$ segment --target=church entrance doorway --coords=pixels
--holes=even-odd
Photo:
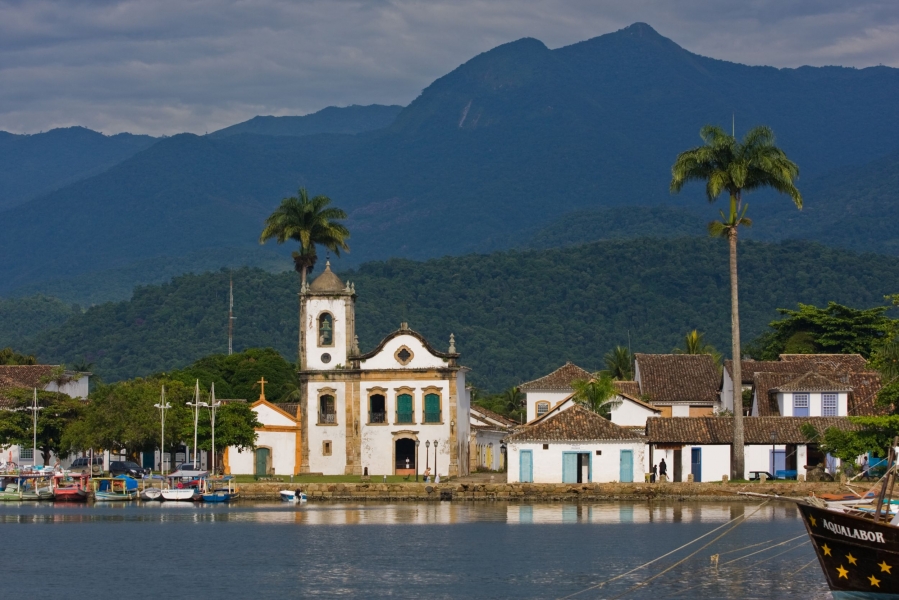
[[[404,438],[395,440],[395,475],[401,475],[403,476],[414,475],[416,471],[415,440],[407,438]]]

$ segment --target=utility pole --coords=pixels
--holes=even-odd
[[[228,356],[232,355],[233,351],[233,324],[234,320],[233,311],[233,277],[229,277],[229,306],[228,329]]]

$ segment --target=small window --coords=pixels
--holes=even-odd
[[[838,416],[838,398],[837,394],[822,394],[822,416]]]
[[[402,346],[395,352],[394,357],[401,365],[405,366],[410,363],[414,356],[410,349],[405,346]]]
[[[549,402],[538,402],[536,406],[537,412],[537,417],[542,416],[546,414],[549,410],[550,406]]]
[[[596,450],[595,453],[597,456],[601,456],[602,455],[602,451],[600,450]]]
[[[329,394],[324,394],[319,399],[319,424],[336,424],[336,414],[335,399],[333,395]]]
[[[441,399],[439,394],[433,393],[427,393],[424,398],[424,405],[425,409],[424,416],[424,423],[441,423],[442,421]]]
[[[793,416],[809,416],[809,395],[806,393],[794,393],[793,398]]]
[[[331,456],[332,454],[332,442],[330,441],[323,441],[323,447],[322,451],[324,456]]]
[[[319,346],[333,346],[333,318],[331,314],[327,313],[324,313],[320,315],[318,322],[319,326]]]
[[[34,460],[33,447],[26,447],[20,446],[19,451],[19,460]]]
[[[542,446],[544,450],[548,450],[549,448],[549,444],[543,444],[543,446]]]

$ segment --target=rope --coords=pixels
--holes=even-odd
[[[602,581],[587,588],[559,598],[556,600],[566,600],[574,597],[586,592],[600,587],[606,584],[631,574],[681,550],[706,537],[738,520],[748,518],[742,515],[732,519],[691,541],[673,550],[654,559],[640,565],[631,570],[606,580]],[[760,505],[759,509],[770,501],[770,500]]]
[[[718,553],[718,556],[721,556],[744,550],[762,545],[772,542],[774,540],[769,540],[732,550],[727,551]]]
[[[795,537],[761,550],[736,558],[721,564],[722,567],[732,563],[769,550],[783,545],[801,538],[806,537],[807,534],[803,533],[803,534]]]

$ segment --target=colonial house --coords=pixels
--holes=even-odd
[[[646,429],[646,440],[649,446],[649,464],[659,464],[663,458],[668,466],[668,477],[673,481],[687,481],[690,474],[694,481],[718,481],[730,473],[731,445],[733,438],[733,417],[718,416],[691,419],[675,418],[648,419]],[[826,463],[826,457],[817,448],[816,444],[802,432],[802,426],[808,422],[820,433],[832,427],[850,431],[856,427],[845,417],[777,417],[744,417],[745,479],[754,471],[765,471],[775,475],[777,471],[787,470],[803,476],[807,475],[806,466],[814,466]]]
[[[477,405],[472,405],[470,409],[470,443],[469,454],[471,462],[470,470],[483,470],[500,471],[505,470],[505,460],[503,438],[513,431],[519,424],[495,412]]]
[[[573,391],[572,383],[577,380],[588,380],[594,377],[592,373],[568,361],[567,363],[547,375],[520,385],[519,389],[525,394],[526,412],[526,421],[530,422],[548,412],[552,408],[570,396]]]
[[[469,468],[470,421],[470,400],[465,383],[466,368],[460,366],[452,334],[447,352],[438,350],[405,323],[368,353],[360,352],[355,331],[355,288],[332,272],[328,263],[323,273],[300,291],[300,378],[302,399],[298,415],[301,441],[300,473],[375,475],[389,474],[410,475],[428,468],[444,476],[466,475]]]
[[[657,417],[661,415],[662,410],[628,393],[619,391],[617,395],[609,401],[609,420],[619,426],[643,432],[647,419],[651,417]],[[554,406],[547,412],[527,424],[533,425],[545,419],[577,404],[572,393]],[[631,382],[614,382],[617,383],[633,383]]]
[[[607,419],[577,404],[545,416],[505,438],[509,468],[507,478],[509,482],[559,483],[622,482],[642,481],[645,468],[645,445],[643,436],[613,423]]]
[[[0,365],[0,410],[8,408],[12,401],[2,392],[11,388],[36,389],[51,392],[58,392],[73,398],[87,398],[89,391],[89,379],[92,373],[64,370],[58,365]],[[32,446],[14,446],[0,447],[0,462],[14,462],[21,465],[32,465],[43,461],[41,456],[35,457]],[[56,457],[51,456],[51,465],[56,461]],[[62,461],[68,466],[68,461]]]
[[[223,454],[223,469],[226,474],[253,474],[257,476],[285,475],[290,476],[299,473],[301,462],[301,429],[298,417],[299,404],[273,404],[262,398],[250,406],[261,426],[256,429],[257,436],[256,449],[242,451],[235,447],[227,447]]]
[[[711,355],[703,354],[694,355],[686,354],[645,354],[637,353],[635,357],[635,379],[639,387],[641,398],[649,402],[661,411],[661,417],[698,417],[712,415],[719,407],[720,374]]]

